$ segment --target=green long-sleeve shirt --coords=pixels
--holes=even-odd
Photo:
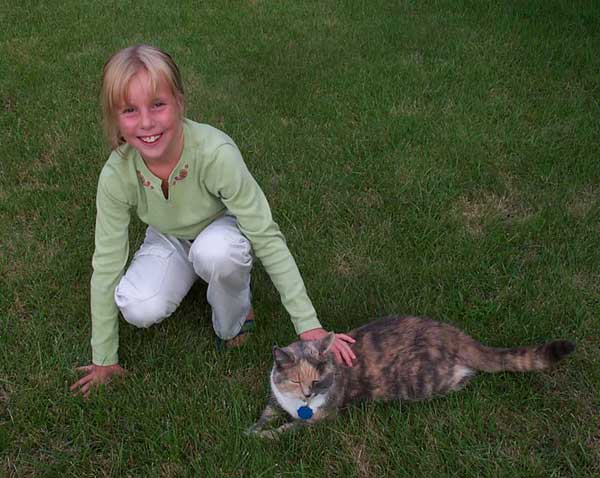
[[[95,248],[91,283],[92,345],[93,364],[110,365],[118,363],[118,311],[114,299],[114,291],[124,271],[129,255],[128,231],[131,215],[134,211],[142,221],[163,233],[190,240],[195,238],[208,224],[228,210],[237,218],[240,230],[251,242],[255,255],[260,259],[281,297],[282,303],[290,315],[297,333],[321,327],[295,262],[277,225],[273,220],[268,203],[261,189],[248,170],[236,145],[226,134],[208,125],[196,123],[186,119],[184,123],[184,147],[180,160],[170,176],[168,200],[162,193],[161,180],[152,174],[137,151],[128,145],[121,146],[121,153],[113,152],[101,172],[98,185]]]

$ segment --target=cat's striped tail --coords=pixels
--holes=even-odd
[[[499,348],[487,347],[475,342],[472,347],[465,347],[461,354],[467,365],[473,369],[488,372],[498,372],[502,371],[523,372],[541,370],[548,368],[573,352],[576,346],[572,341],[558,340],[536,346],[517,348]]]

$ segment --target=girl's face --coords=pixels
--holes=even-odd
[[[145,70],[140,70],[129,82],[126,102],[117,108],[117,122],[120,133],[126,142],[137,150],[147,163],[166,162],[175,162],[179,160],[183,146],[182,123],[182,107],[180,103],[170,90],[166,81],[161,81],[157,92],[153,92],[148,74]]]

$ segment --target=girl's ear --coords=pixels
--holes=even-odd
[[[329,332],[327,336],[322,339],[321,340],[319,346],[319,351],[320,355],[324,357],[329,351],[331,348],[335,340],[335,333],[333,332]]]
[[[176,93],[175,96],[181,118],[182,120],[185,116],[185,100],[184,96],[179,93]]]
[[[292,366],[295,362],[295,358],[293,354],[288,350],[274,346],[272,350],[273,354],[274,361],[277,367],[282,368],[287,368]]]

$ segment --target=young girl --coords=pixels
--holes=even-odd
[[[327,333],[320,325],[297,267],[275,222],[264,194],[248,170],[236,145],[226,134],[210,126],[184,119],[184,92],[179,70],[169,55],[149,45],[139,45],[119,51],[104,66],[102,92],[105,130],[113,150],[100,175],[97,193],[97,210],[91,293],[92,332],[92,364],[76,368],[85,375],[70,388],[87,397],[94,386],[124,373],[118,359],[118,310],[126,321],[138,327],[147,327],[160,322],[174,312],[195,281],[200,278],[208,284],[207,299],[212,309],[212,324],[218,338],[229,347],[239,345],[253,325],[250,286],[253,252],[261,261],[275,286],[300,338],[304,340],[319,339]],[[128,226],[133,212],[148,226],[144,241],[124,274],[129,254]],[[337,333],[334,348],[337,359],[351,366],[354,356],[349,345],[354,339]]]

